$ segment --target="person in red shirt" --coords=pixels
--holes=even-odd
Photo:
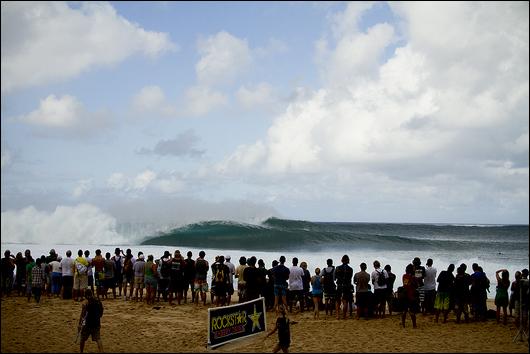
[[[414,267],[412,264],[408,264],[406,268],[406,273],[403,275],[402,279],[404,291],[402,297],[403,310],[402,315],[402,325],[405,329],[405,321],[407,312],[410,312],[411,320],[412,318],[413,328],[417,328],[416,321],[416,312],[418,312],[418,303],[417,294],[418,282],[415,276],[414,271]]]

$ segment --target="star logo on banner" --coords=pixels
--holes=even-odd
[[[254,329],[257,327],[260,331],[261,329],[261,327],[259,321],[262,312],[257,312],[256,309],[256,305],[254,305],[254,313],[248,316],[252,321],[252,332],[254,332]]]

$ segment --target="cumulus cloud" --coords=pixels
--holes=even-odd
[[[171,41],[167,33],[148,31],[120,16],[110,3],[102,2],[83,2],[76,9],[66,2],[2,2],[1,21],[2,80],[1,89],[3,93],[43,84],[62,81],[75,77],[92,68],[116,64],[137,53],[153,58],[167,51],[177,50],[177,46]]]
[[[470,180],[485,190],[497,185],[518,204],[521,199],[520,186],[527,186],[528,160],[522,169],[515,169],[517,165],[501,163],[495,174],[489,174],[484,161],[510,161],[520,157],[512,152],[528,152],[528,39],[528,3],[512,3],[501,6],[479,3],[471,5],[435,3],[392,3],[393,12],[403,20],[404,32],[387,23],[378,23],[364,30],[359,29],[360,20],[372,5],[355,3],[349,4],[344,12],[331,17],[331,36],[321,38],[316,44],[324,86],[290,103],[285,112],[277,116],[265,137],[251,144],[241,146],[217,166],[219,171],[225,173],[278,176],[309,174],[313,180],[332,181],[338,168],[375,176],[392,186],[399,186],[410,192],[419,185],[429,185],[431,190],[445,191],[438,176],[448,176],[452,182],[468,185]],[[461,203],[475,202],[480,187],[468,189],[468,198]],[[500,180],[507,174],[519,183],[519,188]],[[400,35],[400,44],[387,59],[383,54],[395,44]],[[458,204],[457,196],[444,194]],[[484,179],[484,174],[492,175],[492,180]],[[401,184],[406,179],[417,183]],[[498,199],[494,204],[499,207],[502,203]]]
[[[200,150],[194,147],[200,140],[193,130],[188,130],[178,135],[175,139],[162,140],[157,143],[153,149],[142,148],[137,152],[140,154],[155,154],[164,156],[168,155],[177,156],[188,156],[192,158],[196,158],[200,157],[204,154],[205,150]]]
[[[76,206],[59,206],[52,212],[39,211],[35,207],[31,206],[18,210],[3,211],[1,221],[2,241],[16,243],[48,243],[52,240],[59,244],[90,244],[101,245],[130,243],[123,236],[116,232],[116,219],[90,204],[80,204]]]
[[[135,113],[154,113],[159,114],[165,116],[170,116],[175,115],[177,111],[175,106],[170,103],[167,99],[164,92],[159,86],[155,85],[149,85],[151,86],[146,86],[141,89],[140,92],[135,95],[132,100],[132,108]]]
[[[146,192],[156,192],[164,194],[173,194],[183,190],[185,184],[183,180],[174,174],[168,174],[166,173],[158,174],[151,170],[147,169],[134,176],[128,176],[120,172],[113,173],[107,180],[107,187],[117,192],[121,192],[133,197],[141,195],[145,195]]]
[[[238,101],[241,106],[247,109],[258,107],[265,107],[269,106],[277,101],[274,92],[273,87],[269,84],[265,82],[262,82],[252,87],[248,87],[245,85],[241,86],[236,93],[236,97]]]
[[[251,52],[246,40],[238,38],[225,31],[221,31],[216,34],[205,39],[199,39],[197,47],[201,57],[195,66],[198,82],[203,85],[212,86],[220,84],[229,83],[248,68],[252,60]]]
[[[193,86],[186,91],[185,100],[187,103],[184,113],[196,116],[204,115],[213,110],[228,105],[228,99],[226,95],[221,92],[206,86]]]
[[[30,113],[20,116],[19,120],[32,126],[37,134],[45,136],[80,137],[87,137],[98,133],[107,128],[111,123],[109,114],[103,111],[97,112],[90,112],[85,109],[83,104],[75,97],[70,95],[65,95],[58,97],[52,94],[41,100],[38,108]]]

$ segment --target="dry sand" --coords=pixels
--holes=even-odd
[[[461,352],[515,352],[528,353],[528,342],[511,341],[517,333],[512,317],[507,325],[497,324],[495,320],[480,323],[456,324],[454,314],[450,314],[448,323],[433,323],[433,316],[418,315],[418,328],[413,330],[409,316],[406,329],[401,327],[399,315],[388,316],[384,319],[357,320],[353,319],[341,320],[325,316],[323,311],[319,320],[314,320],[310,312],[300,313],[296,312],[289,317],[298,322],[291,327],[291,352]],[[104,309],[101,332],[105,352],[206,352],[210,351],[225,352],[271,352],[277,340],[277,333],[266,339],[264,333],[224,345],[214,349],[207,348],[207,306],[197,308],[189,304],[170,306],[164,302],[149,306],[142,303],[111,299],[103,301]],[[36,304],[33,299],[28,303],[26,298],[12,296],[1,300],[1,352],[79,352],[79,345],[75,343],[81,303],[54,298],[43,298],[40,304]],[[97,352],[97,344],[89,339],[85,347],[85,352]],[[268,330],[275,321],[274,313],[267,312]],[[385,344],[376,339],[376,333],[384,332]]]

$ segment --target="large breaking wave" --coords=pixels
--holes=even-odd
[[[270,251],[275,250],[318,250],[348,248],[395,250],[418,250],[433,249],[450,251],[455,250],[504,250],[528,248],[528,225],[451,225],[417,224],[359,223],[345,223],[311,222],[270,218],[258,225],[224,221],[209,221],[191,224],[146,238],[141,244],[152,245],[203,247],[222,249],[238,249]]]

